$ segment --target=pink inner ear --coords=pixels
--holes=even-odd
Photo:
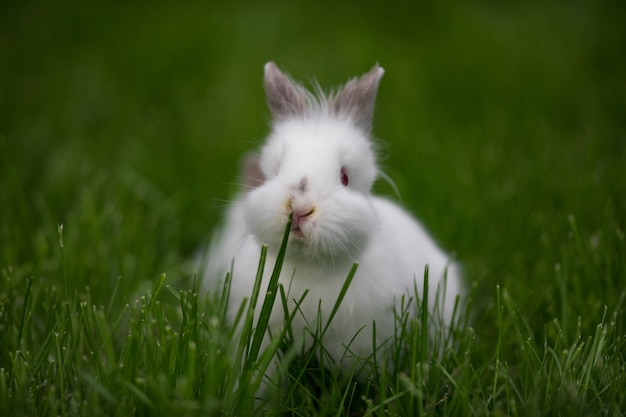
[[[341,174],[341,182],[343,186],[347,186],[349,183],[349,179],[347,174],[345,168],[342,167],[340,172]]]
[[[243,185],[249,190],[255,189],[261,185],[265,182],[265,177],[261,169],[260,164],[260,159],[258,155],[254,153],[250,153],[245,155],[242,162],[242,169]]]

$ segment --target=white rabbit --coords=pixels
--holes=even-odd
[[[425,266],[429,265],[429,304],[433,309],[437,287],[447,269],[447,287],[439,313],[447,323],[451,318],[456,296],[462,293],[463,287],[458,267],[452,263],[418,222],[402,208],[389,200],[371,195],[370,191],[378,173],[370,131],[377,88],[384,71],[378,64],[368,73],[350,81],[336,94],[311,93],[282,73],[273,62],[265,64],[265,90],[273,118],[271,132],[258,157],[249,157],[245,163],[244,174],[247,188],[230,206],[224,228],[213,238],[205,272],[205,286],[214,287],[233,266],[229,314],[235,315],[244,298],[251,295],[262,245],[268,245],[268,259],[261,289],[266,288],[290,213],[293,217],[287,252],[279,281],[289,293],[290,310],[304,292],[308,292],[292,325],[295,333],[303,334],[307,324],[315,326],[319,310],[325,324],[351,267],[357,261],[358,269],[338,311],[323,339],[323,345],[334,360],[348,366],[351,361],[343,359],[347,346],[351,354],[366,358],[372,354],[372,324],[375,320],[377,341],[379,345],[394,335],[394,311],[403,295],[412,296],[414,286],[421,292]],[[273,335],[284,324],[283,309],[278,297],[269,323]]]

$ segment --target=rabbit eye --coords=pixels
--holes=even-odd
[[[345,168],[342,168],[340,172],[341,176],[341,182],[343,186],[347,186],[349,183],[349,179],[347,174]]]

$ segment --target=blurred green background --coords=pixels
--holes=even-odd
[[[95,299],[106,300],[121,275],[123,291],[129,293],[167,271],[170,281],[188,278],[182,267],[218,224],[226,201],[236,193],[239,156],[262,141],[269,123],[262,87],[263,64],[271,59],[299,80],[317,79],[326,88],[334,87],[380,63],[386,70],[379,93],[374,135],[382,140],[381,165],[399,187],[403,204],[419,216],[446,249],[455,252],[484,297],[491,297],[496,283],[503,284],[529,305],[530,311],[550,317],[556,307],[554,266],[573,237],[568,215],[574,216],[588,257],[596,247],[612,256],[612,240],[623,238],[626,215],[626,3],[617,1],[509,2],[297,2],[293,1],[233,2],[49,2],[4,2],[0,7],[0,267],[14,278],[32,276],[58,283],[64,275],[75,289],[90,285]],[[580,308],[596,309],[615,286],[623,288],[623,277],[587,275],[589,299],[580,301]],[[390,186],[379,184],[376,192],[393,196]],[[59,243],[57,225],[63,224],[63,249]]]

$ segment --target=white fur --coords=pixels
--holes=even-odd
[[[231,317],[238,310],[243,299],[250,296],[255,278],[262,244],[268,245],[269,255],[264,274],[262,289],[266,288],[289,214],[299,207],[314,207],[314,212],[304,220],[301,229],[304,237],[291,234],[280,281],[289,292],[290,309],[295,307],[293,301],[309,290],[293,325],[295,334],[303,334],[308,322],[315,325],[320,303],[323,322],[327,319],[353,262],[359,263],[357,272],[339,310],[323,340],[324,346],[336,361],[341,360],[349,343],[351,353],[366,357],[372,354],[372,321],[376,321],[378,345],[392,337],[394,330],[394,310],[403,295],[412,296],[414,285],[421,291],[425,265],[429,265],[429,304],[434,305],[436,290],[447,267],[447,290],[441,315],[447,323],[451,318],[455,297],[463,292],[459,271],[418,222],[402,208],[390,200],[370,195],[370,189],[378,172],[369,134],[339,111],[335,113],[326,110],[326,106],[309,106],[306,113],[282,119],[275,117],[271,133],[261,151],[260,168],[264,176],[262,184],[240,195],[230,206],[224,228],[214,237],[209,253],[204,285],[215,288],[234,262],[230,303]],[[274,332],[283,325],[283,311],[278,298],[269,323]],[[341,182],[342,167],[347,173],[350,183],[345,187]]]

